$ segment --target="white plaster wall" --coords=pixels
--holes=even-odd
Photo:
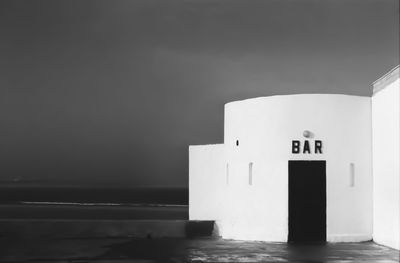
[[[327,241],[357,241],[370,240],[372,236],[372,205],[371,130],[371,101],[369,97],[338,95],[308,94],[265,97],[229,103],[225,105],[225,139],[226,161],[229,165],[229,185],[218,187],[217,191],[223,189],[223,200],[219,202],[221,206],[218,222],[220,233],[224,238],[273,241],[287,241],[288,229],[288,160],[327,160]],[[309,130],[316,135],[312,140],[322,140],[324,153],[319,155],[313,154],[291,154],[291,140],[306,139],[302,136],[303,130]],[[355,163],[355,187],[350,187],[350,163]],[[253,161],[253,186],[248,183],[248,163]],[[207,214],[208,219],[212,218],[212,214]],[[240,146],[235,146],[238,139]]]
[[[221,208],[225,199],[222,191],[225,183],[225,179],[224,175],[225,171],[224,144],[217,144],[215,145],[209,145],[189,146],[189,220],[218,220],[221,213]]]
[[[399,87],[399,78],[388,86],[375,94],[372,99],[373,133],[373,150],[374,198],[374,210],[373,217],[374,221],[373,234],[374,241],[393,248],[400,249],[399,234],[400,236],[400,199],[399,195],[400,191],[399,170],[400,127],[399,114],[400,110],[399,105],[400,100]]]

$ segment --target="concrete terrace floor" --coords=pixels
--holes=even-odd
[[[240,241],[205,238],[192,239],[178,238],[156,238],[152,239],[140,238],[52,238],[7,238],[1,237],[0,242],[0,262],[68,262],[73,263],[98,262],[184,262],[306,262],[310,263],[325,262],[336,262],[346,263],[350,262],[377,263],[399,262],[399,251],[378,245],[372,242],[356,243],[346,243],[328,244],[324,246],[312,245],[291,245],[284,243],[275,243]]]

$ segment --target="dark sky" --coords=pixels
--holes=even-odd
[[[198,0],[178,1],[56,1],[3,1],[0,7],[0,183],[14,181],[21,185],[35,183],[41,185],[112,186],[186,186],[188,181],[188,144],[219,143],[223,141],[223,104],[229,101],[278,94],[309,93],[343,93],[369,96],[372,92],[370,83],[399,63],[399,2],[393,0],[255,1],[202,1]]]

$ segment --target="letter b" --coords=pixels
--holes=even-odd
[[[294,154],[298,154],[300,151],[300,141],[294,140],[292,142],[292,153]]]

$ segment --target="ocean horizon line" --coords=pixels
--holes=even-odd
[[[121,206],[142,207],[188,207],[188,205],[186,204],[174,204],[152,203],[125,203],[103,202],[69,202],[49,201],[20,201],[16,202],[8,203],[10,204],[14,204],[35,205],[60,205],[81,206]]]

